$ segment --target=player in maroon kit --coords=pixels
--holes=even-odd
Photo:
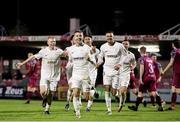
[[[139,104],[142,102],[143,98],[143,93],[148,91],[150,93],[156,98],[156,101],[159,106],[158,109],[158,111],[163,111],[162,104],[161,105],[161,100],[160,96],[157,95],[156,88],[156,78],[155,73],[153,67],[153,62],[151,58],[147,56],[146,52],[146,48],[141,46],[140,51],[141,56],[139,60],[140,68],[140,74],[139,81],[140,85],[139,87],[138,96],[136,101],[136,105],[134,106],[129,106],[127,107],[131,110],[137,111],[138,109]]]
[[[153,61],[154,66],[153,64],[153,66],[156,77],[156,86],[157,88],[160,81],[161,83],[162,76],[161,78],[162,66],[157,60],[157,55],[153,53],[151,54],[151,58]],[[155,101],[153,96],[151,94],[150,96],[152,105],[155,106]],[[165,103],[165,101],[163,100],[161,100],[163,106]]]
[[[172,47],[173,49],[171,53],[171,57],[170,61],[164,70],[163,69],[162,76],[172,65],[173,69],[173,77],[172,90],[171,88],[172,93],[171,102],[171,106],[167,109],[170,110],[174,110],[175,108],[177,96],[177,94],[180,94],[180,47],[179,40],[174,40],[172,44]]]
[[[38,90],[40,75],[40,61],[39,61],[35,59],[32,60],[27,63],[26,63],[25,67],[27,71],[27,73],[29,80],[27,86],[27,90],[26,97],[27,101],[24,103],[29,104],[31,99],[31,98],[33,94],[33,92],[36,96],[40,96],[39,90]],[[30,52],[29,54],[28,52],[28,57],[32,56],[34,54]]]
[[[137,79],[136,79],[134,71],[134,68],[131,68],[130,76],[130,80],[128,88],[132,90],[133,94],[137,96],[138,94],[138,92],[136,86]]]

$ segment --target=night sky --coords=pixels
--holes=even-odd
[[[21,25],[28,29],[24,34],[31,35],[61,35],[69,31],[69,18],[75,17],[80,19],[81,25],[86,24],[90,27],[93,34],[98,34],[102,35],[108,30],[113,30],[117,34],[159,34],[179,23],[180,23],[180,15],[179,4],[172,1],[168,2],[164,1],[152,0],[147,0],[141,3],[136,1],[136,2],[125,0],[112,0],[108,1],[96,0],[86,0],[82,1],[78,0],[65,0],[62,4],[62,0],[18,0],[0,0],[0,9],[1,13],[0,18],[0,25],[6,29],[7,35],[10,35],[18,20],[20,20]]]

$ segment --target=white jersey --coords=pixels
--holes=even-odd
[[[95,86],[95,84],[97,76],[97,69],[95,65],[91,63],[89,63],[89,74],[91,81],[91,85]],[[94,63],[97,63],[98,56],[100,52],[99,49],[96,48],[96,52],[91,53],[91,59],[95,60],[94,61]]]
[[[66,68],[72,68],[72,62],[70,58],[68,58],[68,62],[66,66]],[[69,55],[70,50],[72,46],[68,47],[65,48],[67,49],[65,49]]]
[[[69,56],[70,60],[72,60],[73,65],[73,69],[72,76],[70,80],[71,83],[72,81],[72,88],[78,88],[83,89],[83,92],[88,92],[90,89],[90,85],[89,68],[89,61],[87,59],[88,54],[90,57],[90,52],[91,48],[88,46],[84,44],[85,45],[80,46],[76,46],[76,45],[71,46],[69,52]]]
[[[71,59],[69,57],[68,60],[66,67],[66,74],[68,82],[68,85],[70,83],[69,80],[72,76],[73,65]],[[71,46],[70,47],[66,47],[66,49],[65,49],[67,52],[68,54]]]
[[[91,48],[88,46],[84,44],[83,46],[78,46],[74,45],[69,48],[69,57],[72,62],[73,66],[73,74],[75,73],[76,75],[76,73],[80,75],[84,75],[88,73],[89,67],[89,60],[88,62],[87,57],[90,53]]]
[[[68,62],[66,66],[68,66],[65,68],[69,67],[72,67],[72,62],[70,58],[69,57]],[[65,49],[67,52],[68,54],[70,52],[71,46],[70,47],[66,47],[66,49]]]
[[[56,48],[52,50],[49,49],[49,47],[48,47],[41,49],[35,56],[35,58],[39,59],[42,58],[41,76],[41,80],[55,81],[59,81],[60,79],[60,67],[59,60],[60,62],[60,57],[63,53],[63,50],[58,48]]]
[[[123,64],[120,70],[119,83],[120,81],[119,86],[119,87],[123,87],[124,86],[128,87],[130,79],[131,65],[133,65],[131,64],[136,65],[136,62],[134,54],[129,51],[128,51],[127,55],[124,61],[123,60]]]
[[[123,64],[120,71],[120,74],[130,74],[131,68],[131,64],[135,64],[136,66],[136,60],[134,54],[132,52],[128,51],[127,55],[124,61],[123,60]]]
[[[103,66],[105,75],[109,75],[110,76],[114,75],[119,74],[119,71],[116,71],[114,68],[115,65],[120,63],[122,57],[127,55],[127,51],[126,50],[122,44],[118,42],[115,42],[114,45],[111,46],[107,43],[103,44],[100,48],[100,52],[98,60],[98,64],[101,64],[103,62],[103,58],[105,58],[105,62]]]
[[[98,56],[100,52],[100,50],[96,48],[96,52],[93,52],[93,54],[91,54],[91,60],[92,58],[95,62],[96,64],[98,57]],[[89,64],[89,69],[90,71],[94,71],[96,69],[97,70],[96,66],[94,64],[90,63]]]

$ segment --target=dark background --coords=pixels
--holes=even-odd
[[[100,0],[86,0],[82,1],[78,0],[44,0],[0,0],[0,12],[1,10],[0,19],[0,25],[6,29],[7,35],[13,34],[13,30],[19,21],[19,25],[23,25],[23,28],[25,28],[23,35],[61,35],[69,31],[69,19],[73,17],[80,18],[81,25],[88,24],[93,34],[98,34],[102,35],[108,30],[113,30],[117,34],[158,34],[172,27],[180,22],[179,6],[178,2],[168,0],[164,1],[154,0],[137,1],[129,0],[108,0],[104,1]]]

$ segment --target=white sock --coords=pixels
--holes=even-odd
[[[75,112],[80,111],[79,102],[79,98],[74,96],[73,95],[73,100],[74,110],[77,111]]]
[[[105,96],[106,106],[109,112],[110,110],[111,112],[111,100],[110,93],[106,91],[105,92]]]
[[[79,105],[82,106],[81,97],[80,95],[79,100]]]
[[[88,101],[87,108],[91,108],[91,107],[93,103],[93,101],[89,100]]]
[[[90,95],[93,99],[95,92],[95,90],[90,90]]]
[[[72,93],[70,89],[68,89],[67,94],[67,102],[69,105],[70,100],[71,102],[71,97]]]
[[[47,103],[46,102],[45,111],[49,111],[50,107],[51,106]]]
[[[119,92],[117,91],[115,96],[119,97],[117,96],[119,96]]]
[[[119,107],[122,106],[122,94],[120,94],[119,97]]]

